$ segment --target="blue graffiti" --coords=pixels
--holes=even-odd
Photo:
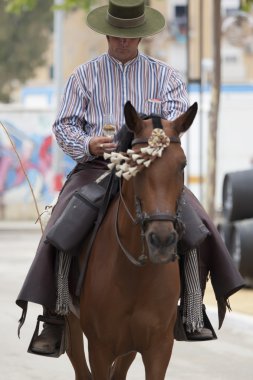
[[[27,182],[26,175],[36,192],[36,196],[46,202],[50,202],[55,195],[56,190],[61,190],[55,188],[54,179],[54,174],[52,168],[53,163],[52,148],[53,141],[51,135],[27,134],[18,128],[6,119],[3,123],[8,132],[9,136],[15,147],[14,149],[9,139],[4,130],[0,129],[0,196],[10,192],[16,192],[17,197],[22,196],[25,203],[31,195]],[[74,167],[74,161],[69,157],[63,154],[62,174],[62,183],[68,172]],[[21,165],[16,153],[15,154],[15,148],[23,164]],[[22,188],[28,190],[24,192],[18,192]],[[59,180],[57,186],[60,187]]]

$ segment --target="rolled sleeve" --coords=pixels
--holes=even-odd
[[[58,144],[64,152],[77,162],[89,160],[93,158],[89,150],[89,143],[92,136],[86,133],[85,128],[85,113],[87,105],[87,100],[85,92],[80,86],[75,74],[70,77],[66,86],[60,110],[52,128]]]

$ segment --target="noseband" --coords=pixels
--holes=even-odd
[[[184,230],[184,226],[181,219],[181,197],[178,201],[176,214],[166,213],[158,213],[148,214],[142,211],[141,199],[135,197],[136,218],[133,217],[124,200],[121,189],[121,183],[120,186],[120,197],[117,210],[117,214],[115,220],[115,229],[117,241],[122,250],[126,256],[134,265],[138,266],[142,266],[147,263],[148,257],[144,253],[145,249],[144,246],[145,232],[147,223],[154,221],[169,221],[173,223],[174,227],[180,237]],[[118,217],[120,201],[122,202],[127,213],[132,221],[136,225],[140,225],[141,229],[142,247],[142,252],[137,261],[132,254],[125,248],[120,240],[118,230]],[[132,147],[139,144],[148,144],[148,138],[137,138],[132,141]],[[152,117],[153,123],[154,128],[162,128],[161,118],[156,116]],[[170,137],[170,143],[181,143],[180,138],[178,137]]]

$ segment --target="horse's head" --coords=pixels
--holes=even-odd
[[[188,130],[194,119],[197,111],[197,103],[195,103],[183,114],[174,121],[164,120],[158,117],[154,118],[151,116],[144,120],[140,118],[136,111],[129,101],[125,106],[125,116],[127,127],[133,132],[134,136],[132,143],[132,149],[129,149],[126,154],[117,157],[117,153],[115,153],[116,163],[116,174],[123,177],[131,182],[134,189],[135,207],[136,220],[141,226],[148,250],[150,261],[154,263],[166,263],[175,260],[177,256],[176,252],[178,239],[182,232],[182,223],[180,217],[180,200],[184,184],[184,169],[186,165],[186,158],[180,143],[180,135]]]

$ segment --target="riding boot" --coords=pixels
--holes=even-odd
[[[63,340],[64,328],[65,321],[63,317],[56,314],[45,308],[43,308],[43,316],[39,316],[37,326],[29,348],[29,352],[41,355],[52,356],[58,357],[59,355],[63,353],[61,348]],[[38,336],[38,327],[39,321],[44,321],[42,331]]]

